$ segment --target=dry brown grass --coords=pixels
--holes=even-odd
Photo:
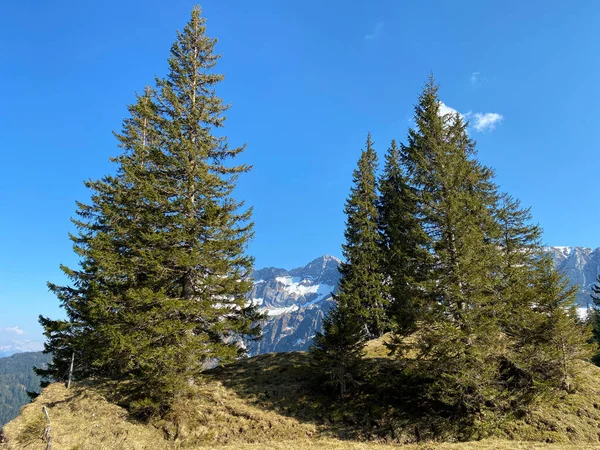
[[[153,444],[164,440],[161,432],[155,428],[129,421],[127,411],[120,407],[108,402],[95,386],[83,384],[77,385],[67,391],[63,385],[57,383],[46,388],[34,402],[22,408],[20,416],[5,426],[4,433],[8,442],[4,448],[9,449],[45,449],[45,442],[41,439],[46,424],[42,411],[43,406],[47,406],[50,416],[54,449],[82,449],[114,450],[129,449],[134,450],[162,448]]]
[[[198,381],[196,391],[191,397],[179,399],[168,418],[148,424],[141,424],[130,418],[126,410],[107,400],[114,389],[109,383],[78,383],[68,391],[60,384],[52,384],[32,403],[23,408],[20,416],[5,426],[4,433],[8,442],[0,445],[1,450],[32,449],[45,449],[45,442],[41,439],[45,425],[42,407],[48,407],[52,422],[53,450],[198,449],[203,448],[252,450],[265,449],[379,449],[428,450],[585,449],[600,448],[600,369],[587,363],[580,363],[580,387],[575,394],[566,394],[555,402],[542,401],[523,417],[500,424],[496,434],[497,439],[455,444],[431,442],[401,446],[385,442],[384,437],[375,442],[359,442],[374,435],[360,434],[356,411],[353,416],[347,409],[334,407],[329,397],[316,394],[313,384],[314,375],[305,353],[263,355],[214,370]],[[368,344],[367,353],[375,365],[388,355],[383,342],[385,338]],[[402,434],[395,437],[403,441]]]
[[[267,445],[263,444],[249,444],[237,446],[215,447],[210,448],[226,450],[261,450],[265,449],[280,450],[307,450],[311,449],[352,450],[390,450],[394,449],[403,450],[574,450],[599,449],[600,446],[591,444],[552,444],[528,442],[520,442],[501,440],[486,440],[482,441],[451,444],[445,443],[430,443],[402,445],[370,443],[353,442],[329,439],[321,439],[310,441],[304,441],[272,442]]]
[[[377,339],[372,340],[367,342],[365,346],[365,356],[368,358],[388,358],[390,353],[388,348],[385,346],[386,342],[391,342],[391,335],[392,334],[388,333]]]

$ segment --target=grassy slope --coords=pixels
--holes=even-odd
[[[45,425],[42,406],[48,406],[52,422],[53,448],[66,449],[168,449],[214,447],[237,449],[289,448],[376,449],[395,448],[390,444],[384,444],[385,439],[411,441],[411,436],[391,429],[390,422],[372,417],[386,417],[386,410],[361,411],[360,418],[347,407],[333,404],[326,395],[314,395],[315,390],[310,386],[312,375],[305,352],[263,355],[211,371],[198,385],[197,391],[192,398],[182,399],[168,420],[145,425],[130,420],[124,409],[107,401],[112,391],[109,383],[79,383],[68,392],[61,384],[50,385],[36,401],[24,407],[20,416],[5,427],[4,433],[8,441],[1,449],[44,449],[45,445],[41,438]],[[464,449],[468,450],[515,449],[563,449],[600,448],[600,368],[581,362],[581,383],[578,393],[567,395],[555,404],[541,403],[523,418],[500,424],[496,433],[498,439],[458,444],[425,443],[402,446],[403,449]],[[368,350],[374,365],[387,363],[380,343],[370,343]],[[364,439],[378,439],[380,443],[360,441]],[[555,442],[546,444],[522,441]]]

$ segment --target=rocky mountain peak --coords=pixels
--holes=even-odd
[[[556,246],[546,248],[552,258],[555,265],[560,272],[564,273],[571,283],[579,285],[579,290],[577,294],[577,302],[582,307],[587,306],[591,301],[591,289],[600,273],[600,248],[593,249],[584,247],[574,246]]]
[[[261,307],[268,315],[268,319],[264,324],[262,341],[248,345],[251,354],[282,351],[307,350],[316,332],[321,331],[323,318],[333,304],[331,292],[335,292],[340,276],[338,269],[341,261],[333,256],[325,255],[311,261],[305,266],[290,270],[271,267],[254,271],[254,287],[250,295],[250,300]],[[558,270],[564,273],[571,283],[581,285],[577,295],[577,302],[582,310],[591,302],[591,288],[600,272],[600,248],[594,250],[590,248],[571,246],[546,247]]]
[[[315,259],[303,267],[290,270],[290,276],[311,280],[316,283],[322,283],[334,286],[337,285],[339,278],[339,273],[338,268],[341,262],[338,258],[328,255],[324,255]]]

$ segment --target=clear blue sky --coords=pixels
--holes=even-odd
[[[258,266],[297,267],[324,253],[339,255],[344,223],[343,204],[350,187],[351,174],[368,131],[372,132],[381,155],[392,138],[404,140],[416,97],[431,70],[440,84],[443,102],[471,118],[481,160],[495,168],[500,186],[533,208],[534,218],[545,228],[545,241],[551,245],[600,246],[598,182],[600,127],[598,33],[600,1],[438,1],[424,2],[319,0],[291,1],[207,0],[201,5],[208,20],[208,34],[219,39],[217,50],[224,55],[217,68],[227,76],[218,93],[232,105],[225,128],[232,144],[248,143],[244,159],[256,168],[241,180],[237,195],[255,207],[256,237],[250,248]],[[67,235],[76,200],[88,199],[82,180],[98,178],[114,169],[107,159],[118,152],[111,130],[118,129],[135,92],[165,73],[168,52],[177,30],[183,27],[195,2],[154,0],[107,0],[103,2],[10,0],[0,6],[0,85],[2,89],[0,120],[1,177],[0,184],[0,345],[34,349],[41,338],[36,315],[59,316],[58,301],[46,290],[45,281],[64,282],[58,264],[76,265]]]

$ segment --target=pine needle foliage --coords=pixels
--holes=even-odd
[[[380,337],[388,328],[387,310],[389,303],[381,265],[381,238],[378,232],[378,195],[376,174],[378,161],[370,133],[358,162],[358,166],[353,173],[353,185],[344,210],[346,217],[345,242],[342,247],[344,259],[340,267],[341,278],[339,284],[339,289],[336,299],[337,304],[353,313],[363,325],[369,338]]]
[[[213,70],[220,56],[214,52],[215,40],[205,34],[205,20],[196,6],[189,21],[171,48],[168,74],[146,90],[129,109],[130,117],[124,121],[122,131],[115,134],[124,153],[113,159],[117,166],[116,175],[85,183],[92,192],[91,204],[78,203],[77,235],[71,237],[81,262],[78,271],[62,267],[72,283],[68,286],[48,285],[61,301],[68,317],[64,321],[39,318],[47,335],[46,351],[54,354],[54,363],[42,375],[51,378],[60,378],[73,351],[76,355],[76,376],[83,377],[94,375],[130,379],[124,386],[130,406],[143,417],[165,412],[174,399],[210,361],[230,361],[245,353],[240,339],[258,337],[261,329],[255,324],[262,317],[254,306],[246,305],[245,295],[251,288],[250,274],[254,260],[244,252],[252,234],[251,210],[232,197],[238,176],[250,170],[250,166],[231,163],[245,147],[230,148],[227,138],[217,133],[224,125],[224,113],[228,108],[216,94],[215,88],[224,77]]]
[[[334,295],[335,306],[329,312],[324,321],[324,331],[316,335],[311,351],[315,365],[326,377],[329,384],[339,388],[340,397],[344,398],[350,386],[358,384],[364,345],[367,339],[381,336],[388,328],[388,316],[389,298],[381,265],[381,238],[378,232],[378,228],[377,157],[373,147],[373,143],[370,133],[367,137],[366,145],[360,156],[357,169],[353,172],[353,185],[345,207],[346,220],[345,243],[342,247],[345,260],[340,267],[340,277],[338,293]]]
[[[357,316],[343,306],[338,305],[329,311],[323,322],[323,332],[317,332],[310,350],[313,362],[318,370],[326,377],[326,384],[338,390],[340,398],[345,398],[360,381],[362,374],[362,360],[365,354],[364,349],[366,342],[366,334],[363,325],[357,320]]]
[[[414,290],[405,294],[404,304],[418,302],[415,338],[409,346],[418,354],[415,360],[407,362],[415,373],[429,380],[428,396],[447,405],[456,417],[471,417],[472,424],[488,422],[487,416],[505,413],[544,392],[554,389],[572,389],[573,361],[589,354],[585,342],[587,331],[576,319],[573,292],[544,255],[540,242],[541,229],[532,224],[529,210],[521,208],[519,202],[500,192],[493,179],[494,172],[476,159],[475,142],[468,136],[467,125],[458,114],[442,114],[437,86],[432,76],[424,89],[415,108],[415,128],[409,130],[407,142],[401,149],[401,162],[407,178],[397,183],[409,187],[403,197],[416,203],[416,212],[407,217],[417,218],[426,238],[411,243],[413,252],[421,251],[421,279],[416,279],[414,268],[405,273],[413,279]]]
[[[389,309],[388,314],[392,328],[397,337],[403,338],[415,331],[421,312],[422,304],[418,282],[422,281],[431,263],[427,249],[428,237],[422,228],[418,215],[417,193],[410,184],[402,168],[401,153],[394,139],[386,153],[384,170],[379,182],[378,224],[380,235],[381,255],[382,259],[381,266],[389,288]]]

